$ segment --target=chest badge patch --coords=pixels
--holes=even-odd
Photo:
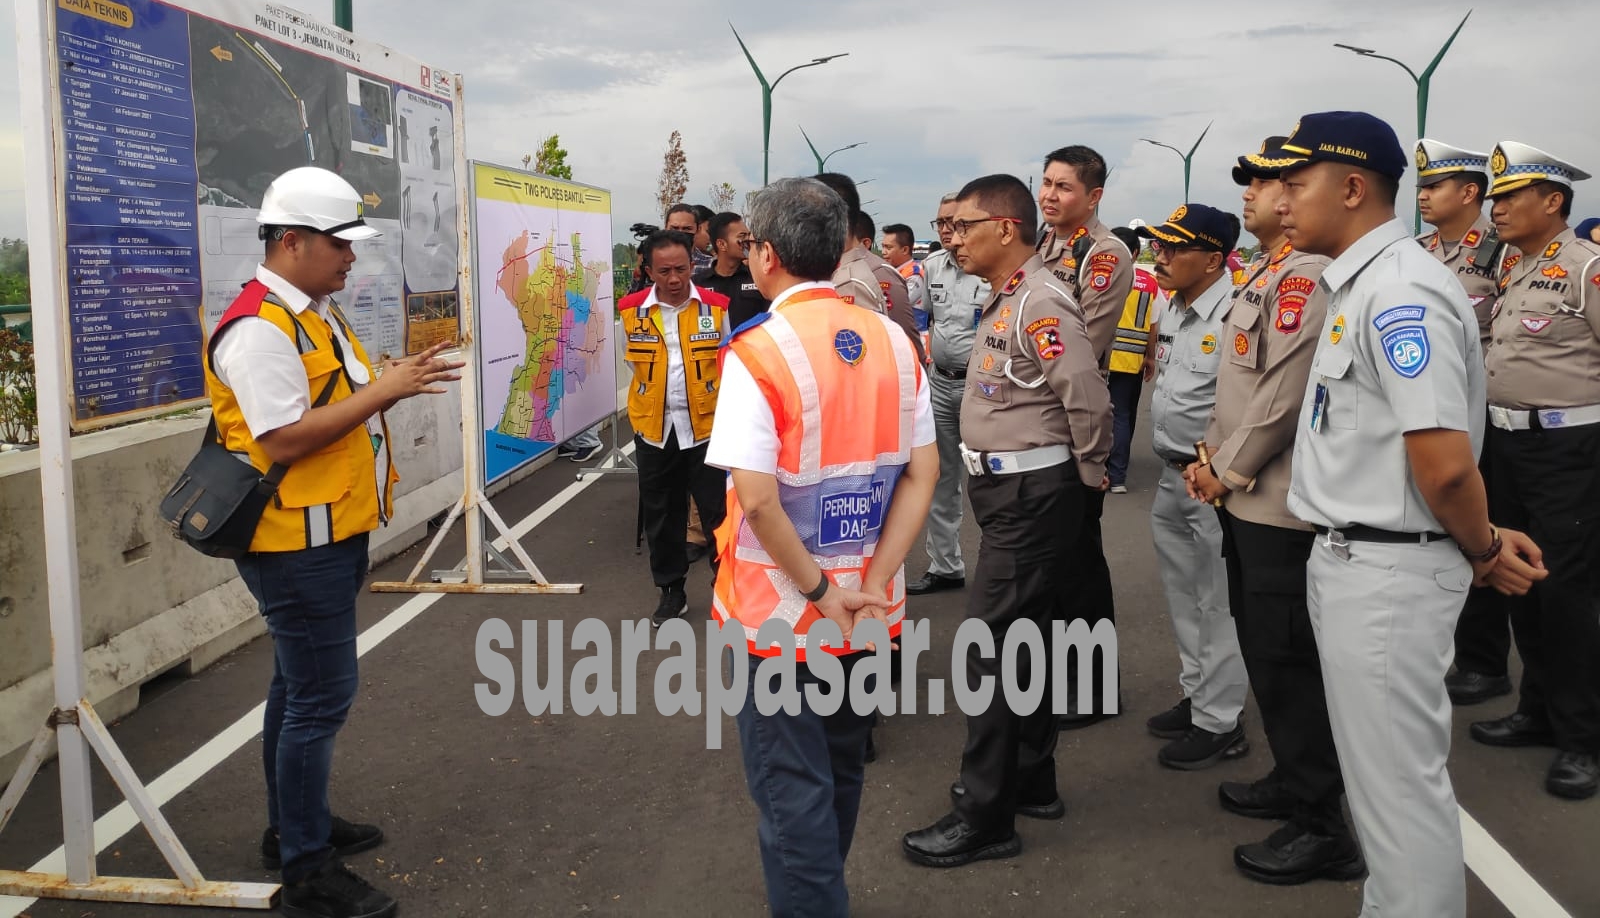
[[[1540,271],[1545,277],[1553,279],[1560,279],[1568,277],[1568,272],[1565,268],[1558,264],[1554,264]]]
[[[839,358],[848,365],[856,366],[864,359],[865,347],[864,341],[860,334],[850,329],[843,329],[836,333],[833,343],[834,351]]]
[[[717,330],[714,317],[707,315],[701,315],[698,320],[698,331],[703,332],[713,332]]]
[[[1329,338],[1330,344],[1336,345],[1341,341],[1346,329],[1346,320],[1344,315],[1341,314],[1336,317],[1333,325],[1330,331]]]
[[[1520,320],[1522,325],[1532,334],[1539,334],[1553,322],[1551,318],[1537,317],[1525,317]]]
[[[1040,359],[1045,360],[1052,360],[1064,353],[1064,346],[1061,342],[1056,327],[1047,327],[1033,334]]]
[[[1202,353],[1208,355],[1213,354],[1217,349],[1217,340],[1215,335],[1207,334],[1202,339],[1199,346]]]
[[[1250,348],[1249,340],[1246,334],[1241,332],[1236,334],[1234,341],[1234,351],[1240,356],[1244,356],[1248,355]]]

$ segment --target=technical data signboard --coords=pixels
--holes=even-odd
[[[492,484],[616,411],[616,368],[613,347],[611,196],[607,190],[473,161],[471,165],[471,203],[476,289],[472,303],[478,331],[476,336],[484,458],[484,487]]]
[[[205,398],[201,341],[255,271],[264,254],[255,219],[266,188],[279,173],[311,164],[342,174],[364,197],[365,218],[384,235],[356,245],[357,260],[338,302],[374,359],[416,352],[438,341],[459,341],[458,177],[464,171],[458,77],[280,6],[248,0],[56,0],[54,32],[58,69],[59,127],[74,428],[85,429],[172,410]]]

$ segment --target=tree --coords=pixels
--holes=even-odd
[[[723,182],[710,187],[711,209],[718,212],[729,211],[736,197],[736,192],[733,186],[727,182]]]
[[[662,220],[665,224],[667,212],[673,205],[682,201],[687,191],[690,176],[686,163],[686,157],[682,149],[680,132],[675,130],[671,133],[658,186],[658,194],[657,199]]]
[[[758,192],[753,190],[746,193],[745,198],[745,204],[744,213],[748,215],[752,209],[753,202]]]
[[[567,163],[568,152],[560,146],[559,134],[551,134],[543,140],[533,160],[532,170],[538,173],[564,179],[570,180],[574,177],[571,168]],[[524,160],[525,165],[529,162],[526,156]]]
[[[28,248],[25,239],[0,238],[0,305],[30,303],[28,265]]]

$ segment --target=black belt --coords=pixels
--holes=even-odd
[[[1173,469],[1182,471],[1187,469],[1188,466],[1198,461],[1198,456],[1189,456],[1176,459],[1164,459]]]
[[[1449,539],[1448,534],[1435,532],[1405,532],[1385,530],[1363,525],[1352,525],[1347,527],[1341,527],[1331,530],[1338,532],[1348,541],[1363,541],[1385,543],[1407,543],[1424,544]],[[1314,528],[1319,535],[1327,535],[1331,528],[1318,525]]]
[[[958,371],[950,371],[935,365],[934,370],[937,374],[951,380],[964,380],[967,374],[965,369]]]

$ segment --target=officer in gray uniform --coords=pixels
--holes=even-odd
[[[1393,207],[1408,158],[1389,125],[1366,113],[1326,112],[1303,116],[1282,148],[1297,159],[1280,172],[1286,193],[1278,208],[1289,240],[1297,249],[1333,258],[1320,280],[1329,292],[1328,319],[1317,344],[1294,452],[1289,508],[1318,531],[1306,572],[1309,614],[1319,647],[1331,723],[1351,808],[1370,874],[1364,890],[1363,918],[1461,918],[1465,913],[1465,875],[1459,813],[1447,769],[1452,711],[1442,682],[1451,661],[1453,631],[1468,588],[1476,578],[1523,591],[1540,572],[1517,552],[1538,553],[1526,536],[1491,526],[1476,459],[1483,438],[1485,384],[1475,316],[1454,274],[1417,245]]]
[[[1503,746],[1554,745],[1559,752],[1547,771],[1545,786],[1550,794],[1575,800],[1592,797],[1600,784],[1600,573],[1600,536],[1594,524],[1600,513],[1600,295],[1600,245],[1578,238],[1567,225],[1575,182],[1590,177],[1572,165],[1525,144],[1504,141],[1490,155],[1492,212],[1505,240],[1519,250],[1501,279],[1504,292],[1493,325],[1494,342],[1488,355],[1489,448],[1497,490],[1493,496],[1497,519],[1521,526],[1545,549],[1550,576],[1527,597],[1510,600],[1513,628],[1524,667],[1519,704],[1512,716],[1471,726],[1471,736],[1480,742]]]
[[[1139,235],[1152,239],[1157,283],[1171,295],[1158,326],[1155,390],[1150,403],[1154,450],[1164,465],[1151,513],[1151,528],[1181,662],[1179,682],[1185,696],[1174,709],[1152,719],[1151,732],[1170,741],[1156,756],[1164,767],[1196,771],[1249,752],[1240,718],[1249,686],[1229,605],[1220,520],[1212,508],[1190,499],[1183,472],[1194,463],[1214,406],[1228,298],[1233,291],[1227,259],[1238,239],[1240,225],[1236,216],[1202,204],[1180,206],[1163,225],[1139,227]]]
[[[925,347],[913,313],[906,281],[893,266],[858,241],[850,239],[832,278],[832,283],[842,300],[886,315],[903,329],[913,344],[919,363],[926,364]],[[820,173],[813,178],[824,183],[844,199],[850,211],[852,228],[861,214],[859,194],[852,179],[839,173]]]
[[[996,289],[984,309],[968,368],[961,420],[969,497],[983,536],[966,615],[989,626],[999,648],[1010,625],[1025,618],[1047,636],[1056,617],[1070,617],[1059,579],[1088,493],[1102,491],[1112,437],[1110,400],[1078,309],[1033,251],[1036,207],[1027,186],[1011,175],[975,179],[960,191],[953,218],[958,261],[966,271],[983,277]],[[1060,819],[1066,811],[1056,787],[1057,718],[1051,708],[1049,639],[1043,661],[1020,653],[1015,670],[1019,684],[1032,685],[1034,667],[1044,666],[1044,700],[1031,714],[1017,714],[999,697],[982,712],[968,717],[960,780],[951,789],[955,809],[932,825],[903,836],[903,851],[913,863],[950,868],[978,859],[1011,857],[1022,851],[1014,817]],[[1001,653],[985,656],[974,646],[966,656],[966,684],[1001,678]]]
[[[1435,229],[1417,237],[1420,244],[1454,272],[1473,306],[1478,322],[1483,350],[1489,349],[1491,320],[1499,297],[1498,270],[1507,248],[1481,207],[1488,188],[1488,154],[1461,149],[1425,138],[1415,145],[1418,203],[1423,220],[1433,225]],[[1473,705],[1511,692],[1508,664],[1511,636],[1506,602],[1497,591],[1482,586],[1471,589],[1457,625],[1455,667],[1445,683],[1453,704]],[[1492,496],[1494,491],[1486,448],[1478,465]]]
[[[906,585],[907,594],[917,595],[963,587],[966,579],[960,544],[963,484],[966,476],[959,449],[962,394],[975,332],[981,311],[991,292],[987,281],[963,270],[955,258],[951,217],[957,207],[954,191],[942,199],[933,225],[943,248],[929,255],[921,264],[926,288],[924,302],[930,319],[930,390],[940,458],[940,473],[927,524],[926,548],[930,560],[925,576]]]

